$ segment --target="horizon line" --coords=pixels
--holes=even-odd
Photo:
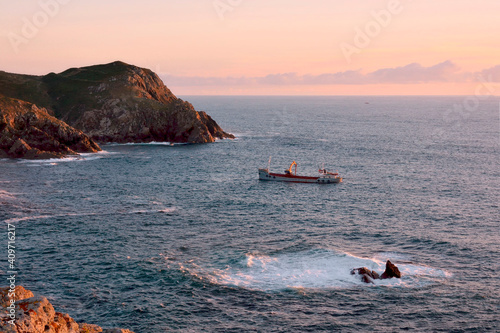
[[[458,94],[454,95],[434,94],[410,94],[412,95],[404,94],[391,95],[379,94],[368,95],[358,94],[347,94],[331,95],[317,94],[319,95],[311,94],[307,95],[287,94],[227,94],[174,94],[178,97],[180,96],[203,97],[465,97],[472,96],[469,94]],[[490,95],[490,97],[500,97],[500,93],[499,95]]]

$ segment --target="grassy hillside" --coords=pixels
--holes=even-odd
[[[44,76],[32,76],[0,72],[0,93],[8,97],[30,102],[46,109],[51,114],[72,126],[85,132],[95,139],[101,141],[134,142],[155,141],[159,140],[177,142],[212,142],[217,138],[234,137],[221,129],[208,115],[196,112],[192,105],[177,98],[152,71],[118,61],[108,64],[69,69],[59,74],[51,73]]]

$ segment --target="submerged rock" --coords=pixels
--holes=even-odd
[[[82,323],[78,324],[67,314],[60,313],[55,311],[51,303],[44,297],[38,296],[34,296],[32,292],[23,288],[22,286],[16,286],[14,293],[16,318],[13,325],[7,311],[3,312],[0,318],[0,332],[11,333],[101,333],[133,333],[132,331],[117,328],[107,329],[103,329],[96,325]],[[10,303],[9,292],[12,293],[8,287],[0,288],[0,300],[2,307],[6,310]]]
[[[396,278],[401,278],[401,274],[398,268],[387,259],[385,271],[380,275],[376,272],[365,267],[351,269],[351,274],[353,275],[357,274],[361,276],[362,281],[366,283],[374,283],[374,280],[379,279],[387,279],[395,277]]]

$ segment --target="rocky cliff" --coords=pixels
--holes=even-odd
[[[15,309],[14,325],[10,316],[11,311],[9,307],[11,303],[8,294],[12,292],[9,287],[0,288],[0,305],[3,311],[0,315],[0,332],[5,333],[101,333],[134,333],[129,330],[116,328],[110,329],[104,329],[96,325],[83,323],[77,323],[67,314],[60,313],[55,311],[53,306],[45,297],[35,296],[31,291],[27,290],[21,286],[16,286],[14,291]]]
[[[235,138],[231,134],[224,132],[214,120],[204,112],[199,112],[189,103],[178,98],[166,87],[158,76],[150,70],[126,64],[122,62],[114,62],[109,64],[70,69],[58,74],[51,73],[44,76],[29,76],[0,72],[0,94],[34,103],[42,107],[59,119],[82,131],[98,142],[139,142],[162,141],[192,143],[205,143],[225,138]]]
[[[79,153],[89,153],[96,152],[101,150],[97,144],[81,131],[72,127],[50,115],[46,109],[38,107],[34,104],[27,102],[10,98],[0,95],[0,157],[24,158],[33,159],[41,159],[58,158]]]

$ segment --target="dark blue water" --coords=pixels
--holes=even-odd
[[[0,161],[0,218],[17,226],[19,284],[49,298],[59,312],[67,312],[78,321],[129,328],[138,333],[173,331],[277,332],[352,331],[497,331],[500,326],[499,263],[500,139],[499,100],[492,97],[468,112],[449,112],[465,97],[188,97],[197,109],[207,111],[227,130],[239,138],[203,145],[105,145],[104,153],[59,161]],[[256,168],[266,167],[270,155],[272,159],[271,170],[282,171],[295,159],[301,174],[314,174],[321,164],[342,174],[344,183],[329,185],[259,182]],[[397,264],[403,275],[402,279],[383,280],[369,286],[348,273],[351,268],[365,266],[382,272],[387,258]]]

